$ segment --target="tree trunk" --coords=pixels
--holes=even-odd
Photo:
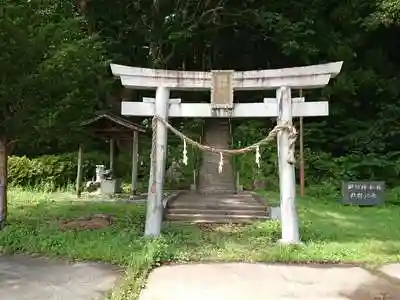
[[[5,136],[1,136],[0,139],[0,229],[3,229],[5,225],[7,214],[7,157],[8,159],[7,152],[7,139]]]

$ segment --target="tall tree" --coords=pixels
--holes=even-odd
[[[325,119],[306,119],[306,146],[318,152],[326,152],[336,156],[346,156],[357,161],[351,166],[360,165],[359,158],[365,153],[373,154],[378,158],[399,148],[400,127],[397,118],[400,108],[399,96],[400,90],[400,60],[398,54],[400,43],[398,38],[399,28],[399,0],[325,0],[241,1],[231,0],[209,1],[167,1],[117,0],[111,6],[109,0],[90,1],[86,7],[89,22],[107,43],[108,54],[115,62],[124,64],[178,69],[182,68],[207,70],[211,68],[250,69],[284,67],[320,63],[337,60],[345,60],[344,67],[339,77],[323,91],[304,91],[307,100],[330,100],[331,115]],[[260,94],[243,93],[236,96],[240,101],[260,99]],[[361,162],[369,168],[370,159]]]
[[[11,145],[21,139],[41,140],[48,135],[54,136],[63,134],[65,139],[75,132],[74,125],[101,106],[103,96],[109,86],[109,78],[107,73],[108,63],[103,54],[102,45],[96,36],[88,34],[85,23],[71,1],[25,1],[3,0],[0,10],[0,44],[4,46],[0,52],[0,223],[0,227],[4,226],[7,212],[7,155]]]

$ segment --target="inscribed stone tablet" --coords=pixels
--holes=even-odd
[[[344,204],[367,205],[376,205],[380,204],[384,202],[384,198],[385,182],[381,181],[351,181],[347,182],[342,182],[342,200]]]
[[[214,108],[228,108],[233,109],[233,89],[232,82],[234,72],[229,70],[223,71],[211,71],[212,76],[211,99],[211,106]]]

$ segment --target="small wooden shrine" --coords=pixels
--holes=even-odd
[[[131,182],[132,186],[131,190],[132,194],[136,194],[137,188],[138,160],[138,134],[146,131],[143,127],[119,116],[109,113],[105,113],[97,116],[82,123],[81,126],[82,126],[90,130],[94,135],[106,140],[109,141],[110,149],[109,153],[110,157],[109,162],[109,170],[113,173],[115,162],[115,144],[118,139],[132,139],[132,173]],[[77,197],[80,197],[82,190],[82,181],[83,177],[82,170],[83,146],[82,142],[79,146],[78,155],[78,164],[76,186]]]

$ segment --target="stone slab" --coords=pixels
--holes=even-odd
[[[147,286],[140,295],[140,300],[228,300],[263,300],[267,299],[282,300],[321,300],[353,300],[400,299],[400,287],[359,267],[353,267],[305,265],[306,266],[237,263],[219,264],[203,264],[164,266],[154,270],[149,277]]]
[[[81,300],[104,299],[106,292],[112,289],[119,277],[119,272],[113,267],[95,263],[69,263],[40,258],[33,258],[19,255],[15,256],[6,256],[0,255],[0,299],[15,300]]]
[[[379,271],[386,275],[395,279],[400,280],[400,263],[395,263],[391,264],[388,264],[380,268]]]

